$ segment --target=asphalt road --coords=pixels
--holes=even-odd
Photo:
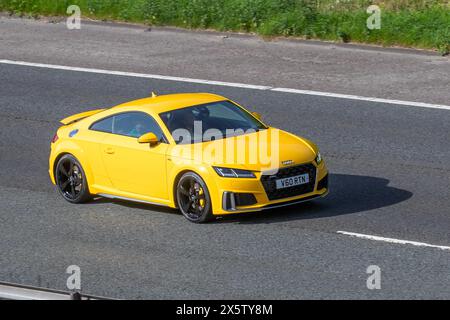
[[[352,238],[335,233],[339,230],[450,246],[450,111],[437,110],[304,95],[85,73],[0,64],[0,280],[65,290],[67,265],[75,264],[81,266],[83,291],[90,294],[119,298],[216,298],[282,299],[289,298],[450,298],[450,251]],[[204,225],[189,224],[177,211],[117,201],[98,200],[82,205],[72,205],[62,200],[50,183],[47,173],[49,144],[61,118],[74,113],[115,104],[148,95],[153,90],[160,94],[176,92],[213,92],[227,96],[262,114],[268,123],[311,139],[319,145],[331,171],[331,193],[326,199],[258,214],[239,215]],[[367,290],[368,265],[378,265],[382,272],[382,290]]]
[[[374,47],[279,39],[268,41],[253,36],[211,32],[189,32],[166,28],[151,28],[120,26],[116,24],[90,24],[83,22],[80,30],[67,30],[64,19],[48,19],[36,20],[7,18],[0,15],[0,58],[4,59],[113,70],[139,72],[172,76],[244,83],[374,97],[449,105],[450,98],[450,58],[427,52],[397,49],[382,49]]]

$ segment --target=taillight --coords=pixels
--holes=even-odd
[[[58,136],[56,132],[55,135],[53,137],[51,142],[54,143],[60,138]]]

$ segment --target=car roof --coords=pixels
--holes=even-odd
[[[150,113],[157,114],[186,107],[227,100],[225,97],[218,95],[207,93],[183,93],[181,94],[171,94],[151,97],[127,102],[112,108],[113,109],[132,109],[146,111]]]

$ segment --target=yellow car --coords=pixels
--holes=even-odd
[[[140,202],[178,208],[190,222],[205,222],[217,216],[234,213],[251,212],[293,204],[324,196],[328,193],[328,174],[327,169],[316,145],[309,140],[263,124],[258,113],[251,113],[236,103],[222,96],[205,93],[158,95],[126,103],[112,108],[95,110],[74,115],[62,120],[62,125],[52,139],[49,163],[49,173],[60,194],[71,203],[85,202],[95,196]]]

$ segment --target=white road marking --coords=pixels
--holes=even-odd
[[[419,102],[408,101],[387,99],[335,93],[324,92],[286,88],[238,83],[208,80],[180,77],[168,76],[160,75],[108,70],[91,68],[86,68],[47,64],[8,60],[0,59],[1,64],[17,65],[42,68],[71,71],[91,73],[112,75],[134,77],[183,82],[232,87],[248,89],[262,90],[298,94],[319,96],[353,100],[365,101],[396,105],[401,106],[409,106],[436,109],[450,110],[450,106],[446,105],[434,104]]]
[[[101,74],[124,76],[130,77],[147,78],[153,79],[173,81],[194,83],[212,85],[235,87],[241,88],[261,90],[268,90],[272,88],[267,86],[251,85],[247,84],[235,83],[216,81],[197,79],[178,77],[166,76],[162,75],[150,74],[116,71],[100,69],[75,67],[58,65],[47,64],[26,62],[22,61],[2,60],[0,58],[0,63],[3,64],[26,66],[43,68],[61,70],[72,71]]]
[[[382,237],[378,236],[368,235],[357,233],[342,231],[337,231],[338,234],[341,234],[353,237],[355,237],[369,240],[386,242],[390,243],[399,244],[404,244],[416,246],[425,247],[435,248],[443,250],[450,250],[450,246],[442,246],[436,245],[420,242],[405,240],[401,240],[399,239]]]
[[[302,90],[283,88],[272,88],[271,91],[276,91],[280,92],[293,93],[308,95],[323,96],[327,97],[340,98],[344,99],[365,101],[382,103],[387,104],[391,104],[405,106],[413,106],[417,107],[439,109],[450,110],[450,106],[445,105],[433,104],[428,103],[407,101],[387,99],[380,98],[351,95],[332,93],[314,91],[306,90]]]

